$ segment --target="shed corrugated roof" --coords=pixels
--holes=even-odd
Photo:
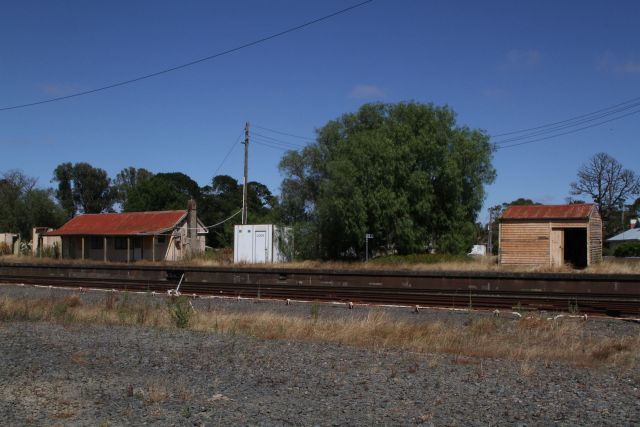
[[[67,235],[135,235],[160,232],[173,228],[186,214],[187,210],[178,210],[174,211],[139,212],[125,213],[85,214],[77,216],[73,218],[58,229],[51,231],[45,234],[58,236]]]
[[[527,205],[509,206],[502,215],[501,219],[587,219],[595,205],[593,204],[569,204],[565,205]]]

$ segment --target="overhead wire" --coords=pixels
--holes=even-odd
[[[26,103],[4,107],[0,107],[0,111],[5,111],[29,107],[63,100],[82,96],[130,84],[172,72],[223,56],[242,50],[288,34],[348,12],[372,2],[374,0],[366,0],[356,4],[301,24],[241,45],[198,59],[162,70],[137,77],[114,83],[93,89],[87,90],[72,94]]]
[[[230,147],[230,148],[225,156],[213,174],[215,177],[219,171],[231,154],[234,149],[238,144],[240,139],[242,136],[242,132],[241,132],[237,139],[234,142]]]
[[[259,139],[253,138],[253,142],[255,142],[259,144],[266,145],[283,149],[284,150],[300,150],[304,147],[293,147],[289,145],[280,144],[272,141],[267,141],[263,139]]]
[[[285,141],[280,139],[274,138],[257,133],[253,132],[252,131],[251,136],[252,138],[256,138],[256,137],[265,141],[283,145],[292,147],[297,148],[304,148],[306,145],[295,143],[289,141]]]
[[[235,213],[222,221],[219,222],[215,224],[209,226],[205,226],[202,228],[208,229],[216,227],[225,223],[233,218],[242,212],[242,209],[241,209]]]
[[[557,126],[547,129],[541,130],[518,137],[514,137],[498,141],[499,145],[500,144],[531,138],[537,136],[551,133],[559,131],[565,129],[569,129],[580,125],[586,123],[590,123],[597,120],[622,112],[629,110],[630,109],[623,109],[608,113],[604,113],[598,116],[592,118],[579,120],[565,125]]]
[[[295,150],[294,148],[288,148],[280,146],[274,145],[272,145],[266,142],[258,141],[254,140],[253,142],[259,145],[264,146],[271,148],[280,150],[286,152],[286,151]]]
[[[495,150],[519,146],[548,140],[582,131],[587,129],[596,127],[640,113],[640,97],[636,97],[614,105],[591,112],[566,119],[529,128],[491,135],[491,139],[499,137],[513,135],[508,138],[493,141],[493,146]]]
[[[621,103],[617,104],[604,108],[588,113],[583,114],[559,121],[540,125],[534,127],[517,130],[503,133],[491,135],[493,137],[498,137],[505,136],[532,131],[569,122],[587,117],[599,113],[620,107],[621,107],[627,104],[640,102],[640,97],[635,97]]]
[[[522,135],[496,141],[495,144],[500,145],[506,144],[510,142],[519,141],[530,139],[538,136],[552,133],[567,129],[575,128],[583,124],[590,123],[618,114],[623,113],[627,111],[637,109],[630,113],[617,116],[607,120],[603,120],[591,126],[581,127],[578,129],[573,129],[576,131],[590,127],[593,127],[623,118],[636,113],[640,111],[637,107],[640,107],[640,102],[629,106],[616,109],[587,118],[585,118],[567,123],[563,125],[558,125]],[[558,136],[566,133],[561,133]]]
[[[252,126],[260,129],[278,134],[288,136],[310,141],[315,142],[315,138],[308,137],[302,136],[273,129],[253,124],[252,125]]]
[[[212,225],[193,228],[194,227],[188,227],[184,229],[189,230],[210,229],[216,227],[225,223],[233,218],[242,212],[242,209],[225,219],[217,223]],[[141,235],[151,235],[158,236],[169,235],[173,235],[177,232],[183,228],[175,228],[171,231],[159,233],[141,233]]]
[[[625,117],[640,113],[640,110],[637,110],[608,120],[585,126],[575,129],[561,133],[548,136],[527,141],[516,143],[500,146],[495,146],[496,150],[518,146],[546,140],[578,132],[586,129],[595,127],[624,118]]]
[[[493,142],[493,147],[495,151],[505,148],[509,148],[543,141],[571,134],[596,127],[640,113],[640,109],[634,109],[640,106],[640,97],[602,109],[568,119],[534,127],[490,136],[493,138],[499,135],[514,135],[518,133],[525,133],[525,134]],[[303,146],[259,133],[253,131],[252,135],[259,138],[256,143],[275,149],[283,150],[304,148]],[[284,135],[294,136],[296,135],[256,125],[252,125],[257,128]],[[617,114],[620,114],[606,120],[601,120]],[[633,111],[625,113],[628,109]],[[570,130],[562,132],[565,128]]]

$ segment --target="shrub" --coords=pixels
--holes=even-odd
[[[59,244],[55,243],[51,246],[38,248],[37,255],[37,256],[58,259],[60,258],[60,249]]]
[[[31,242],[23,241],[19,241],[19,254],[23,256],[27,256],[32,254],[32,247]]]
[[[614,257],[640,257],[640,242],[627,242],[629,243],[624,243],[617,247],[614,251]]]
[[[12,253],[12,249],[10,245],[5,242],[0,242],[0,255],[11,255]]]
[[[179,297],[172,297],[168,300],[167,304],[167,308],[169,312],[170,316],[177,328],[185,328],[189,325],[193,312],[192,308],[187,297],[181,296]]]
[[[69,309],[75,308],[82,305],[80,297],[77,295],[72,295],[67,297],[59,299],[54,300],[52,308],[52,315],[54,319],[63,321],[68,322],[72,322],[75,318],[75,314]]]

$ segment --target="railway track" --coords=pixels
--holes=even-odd
[[[640,316],[640,275],[535,274],[527,273],[368,271],[346,270],[303,270],[240,268],[209,268],[165,266],[80,265],[28,264],[0,264],[0,283],[17,283],[86,288],[165,292],[175,289],[181,277],[180,291],[185,294],[323,301],[481,309],[566,311],[615,316]]]

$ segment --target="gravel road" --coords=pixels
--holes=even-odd
[[[333,344],[263,340],[247,337],[177,330],[160,330],[151,328],[29,322],[0,322],[0,415],[2,425],[397,425],[637,425],[640,421],[640,373],[611,369],[576,368],[560,364],[538,365],[510,361],[356,348]],[[592,322],[607,334],[640,326],[623,322]],[[51,291],[1,286],[0,295],[42,294]],[[360,315],[353,310],[326,309],[321,310],[326,315]],[[249,310],[253,305],[226,302],[228,309]],[[464,316],[433,311],[417,316]],[[260,305],[264,309],[284,310],[281,303]],[[300,306],[299,315],[308,315],[309,308]],[[412,316],[407,310],[399,310],[397,316]],[[99,297],[83,294],[85,300]]]

